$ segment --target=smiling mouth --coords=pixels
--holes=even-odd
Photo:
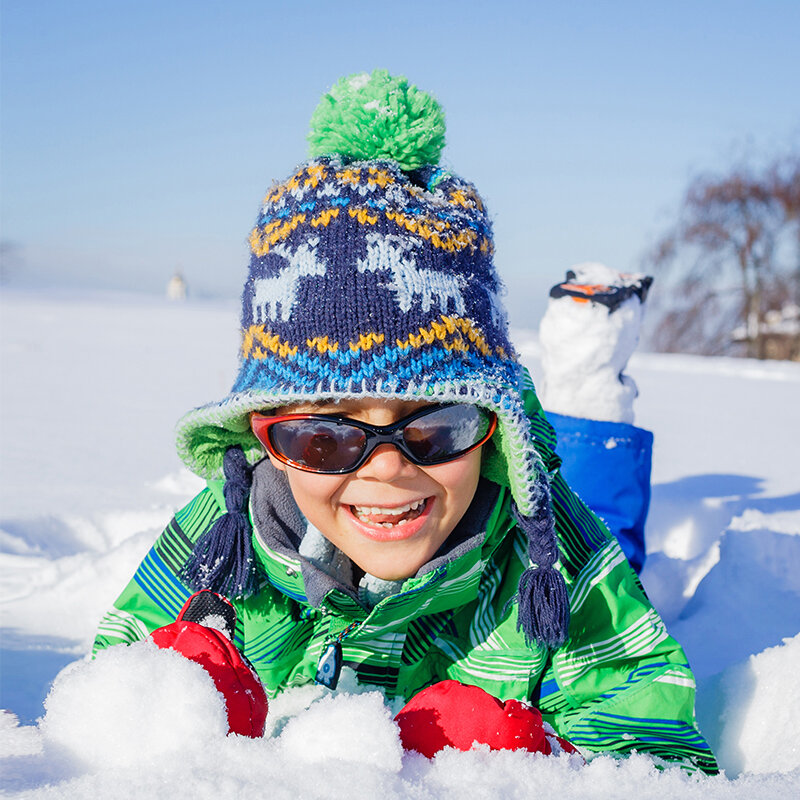
[[[405,505],[392,508],[350,505],[351,511],[358,520],[366,524],[389,528],[399,527],[421,516],[427,507],[428,497]]]

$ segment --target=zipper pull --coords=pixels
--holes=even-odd
[[[333,690],[337,687],[342,665],[342,647],[340,641],[334,641],[325,648],[319,660],[315,678],[315,682]]]

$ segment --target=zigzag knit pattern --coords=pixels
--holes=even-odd
[[[504,312],[498,300],[500,285],[492,265],[491,227],[480,198],[471,185],[435,166],[406,174],[394,162],[344,162],[335,156],[312,161],[269,190],[250,236],[251,264],[243,296],[241,368],[233,391],[286,392],[293,389],[306,393],[334,386],[370,394],[380,384],[384,391],[402,392],[404,383],[452,382],[485,373],[492,383],[512,387],[517,381],[513,349],[508,340]]]

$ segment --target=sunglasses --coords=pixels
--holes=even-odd
[[[456,460],[484,444],[493,435],[497,422],[495,413],[473,405],[460,404],[428,407],[387,426],[377,426],[344,417],[319,414],[291,414],[271,417],[254,411],[250,417],[252,431],[267,451],[279,461],[299,470],[324,474],[341,474],[353,472],[366,462],[377,447],[383,444],[392,444],[411,462],[420,466],[430,466]]]

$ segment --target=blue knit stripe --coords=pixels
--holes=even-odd
[[[234,392],[245,390],[266,388],[261,385],[268,378],[274,379],[266,381],[268,387],[286,385],[313,391],[319,383],[327,384],[333,381],[342,386],[350,382],[360,386],[363,380],[374,385],[379,379],[386,383],[387,373],[398,382],[419,381],[467,380],[473,378],[476,373],[490,365],[496,370],[497,376],[509,386],[513,385],[516,371],[514,366],[500,359],[490,359],[471,353],[454,355],[452,350],[432,345],[424,351],[415,351],[411,354],[404,348],[386,348],[383,353],[376,353],[362,360],[357,370],[305,354],[283,358],[273,357],[261,359],[252,358],[245,361],[233,387]]]

